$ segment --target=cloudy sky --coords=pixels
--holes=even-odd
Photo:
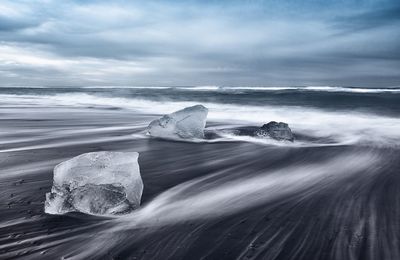
[[[0,0],[0,85],[36,85],[59,86],[74,85],[208,85],[239,86],[333,85],[358,86],[371,87],[400,86],[400,2],[396,0],[307,0],[303,1],[287,0],[248,0],[214,1],[210,0],[174,1],[134,1]]]

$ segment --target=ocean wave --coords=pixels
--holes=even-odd
[[[356,93],[360,94],[365,93],[365,94],[372,93],[378,94],[379,93],[400,93],[400,87],[374,88],[353,87],[333,86],[237,86],[233,87],[227,86],[219,86],[212,85],[208,86],[82,86],[68,87],[74,89],[151,89],[164,90],[171,89],[179,91],[193,91],[216,92],[225,92],[248,91],[270,92],[273,91],[298,91],[302,92],[306,91],[321,92],[341,92]],[[29,88],[36,89],[34,88],[47,89],[57,89],[57,87],[35,86],[12,86],[7,88]]]
[[[142,89],[169,89],[189,91],[231,92],[240,91],[263,91],[267,92],[274,91],[303,91],[326,92],[338,92],[361,93],[400,93],[400,88],[371,88],[351,87],[329,86],[296,86],[276,87],[272,86],[268,87],[246,86],[241,87],[239,86],[235,87],[223,86],[201,86],[179,87],[175,86],[165,87],[161,86],[159,87],[153,86],[149,87],[141,86],[120,86],[116,87],[108,86],[90,86],[81,88],[119,88]]]
[[[345,87],[337,87],[321,86],[323,87],[317,86],[307,86],[309,87],[304,87],[304,90],[320,91],[335,92],[341,92],[362,93],[383,93],[387,92],[392,93],[400,93],[400,89],[398,88],[365,88]]]
[[[198,139],[199,138],[188,139],[172,138],[167,140],[178,142],[191,143],[221,143],[244,142],[251,143],[259,145],[271,146],[284,147],[296,147],[300,148],[309,147],[324,147],[331,146],[350,145],[354,143],[353,141],[347,140],[349,141],[335,142],[332,140],[328,142],[321,140],[308,141],[304,140],[296,140],[296,142],[284,141],[277,140],[270,138],[262,138],[250,136],[242,135],[235,134],[234,131],[229,131],[222,129],[215,128],[211,131],[206,129],[207,132],[211,132],[216,135],[212,138]],[[144,131],[129,135],[133,138],[137,139],[141,139],[154,138],[147,134],[146,129]],[[0,149],[0,153],[2,152]]]
[[[333,139],[331,142],[318,141],[314,141],[296,140],[295,142],[275,140],[271,138],[260,138],[251,136],[239,135],[233,133],[225,132],[220,133],[221,137],[211,140],[212,141],[228,142],[229,141],[254,143],[255,144],[270,146],[293,147],[323,147],[330,146],[349,145],[355,143],[355,140],[337,140],[336,143]]]
[[[91,89],[169,89],[172,87],[164,86],[84,86],[82,87],[78,87],[76,88]]]
[[[175,89],[182,90],[201,91],[216,91],[221,90],[221,87],[217,86],[194,86],[192,87],[174,87]]]
[[[327,92],[338,92],[361,93],[400,93],[400,88],[367,88],[345,87],[321,86],[305,86],[301,87],[221,87],[217,90],[228,91],[235,91],[239,90],[254,91],[306,91]]]
[[[380,144],[387,145],[398,145],[400,138],[400,118],[396,117],[384,116],[367,113],[356,112],[351,110],[338,112],[320,109],[297,106],[259,106],[227,104],[213,103],[201,103],[209,109],[208,121],[223,122],[229,124],[261,126],[261,125],[270,121],[280,121],[288,123],[294,131],[301,134],[323,138],[330,138],[336,140],[337,143],[355,143],[359,142]],[[19,106],[36,104],[44,107],[53,106],[80,107],[116,107],[135,111],[146,114],[159,115],[170,113],[188,106],[196,105],[199,102],[177,101],[152,101],[144,99],[130,98],[108,97],[94,95],[82,93],[71,93],[69,94],[45,95],[41,96],[31,95],[0,95],[4,104],[18,104]]]

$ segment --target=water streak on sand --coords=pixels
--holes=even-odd
[[[176,186],[164,192],[138,210],[131,214],[118,218],[117,222],[123,222],[120,227],[125,230],[129,226],[156,226],[179,222],[231,214],[286,196],[300,192],[311,194],[325,188],[330,185],[350,177],[355,173],[359,173],[371,167],[379,162],[379,156],[369,153],[358,153],[342,155],[324,162],[316,164],[300,164],[270,172],[261,173],[254,177],[242,176],[234,178],[230,173],[236,170],[230,169],[208,176],[186,182]]]
[[[293,204],[299,204],[321,192],[338,186],[357,175],[361,178],[371,178],[371,174],[375,173],[381,160],[380,156],[372,151],[367,152],[343,154],[319,163],[300,163],[274,171],[254,173],[250,174],[252,177],[234,174],[240,170],[232,168],[182,183],[162,193],[146,204],[140,209],[130,214],[115,218],[107,223],[112,225],[97,239],[91,240],[90,246],[76,250],[72,255],[78,259],[102,253],[119,248],[119,244],[142,236],[137,232],[152,233],[165,226],[200,220],[217,218],[251,210],[252,208],[269,203],[283,203],[288,200]],[[294,229],[285,235],[290,236]]]

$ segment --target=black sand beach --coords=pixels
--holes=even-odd
[[[143,132],[148,123],[157,116],[128,110],[106,107],[72,107],[52,106],[45,108],[27,104],[14,107],[3,104],[0,111],[0,208],[0,259],[51,259],[72,257],[78,259],[374,259],[400,259],[399,238],[400,191],[399,160],[400,150],[396,147],[364,145],[290,146],[278,146],[239,141],[230,141],[195,143],[158,140],[146,137]],[[96,217],[75,213],[59,216],[44,214],[45,193],[51,189],[54,166],[60,162],[83,153],[93,151],[136,151],[140,153],[139,162],[144,185],[141,210],[115,219]],[[221,123],[209,120],[207,129],[218,127]]]

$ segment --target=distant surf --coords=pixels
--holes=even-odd
[[[304,91],[331,92],[339,92],[362,93],[400,93],[400,87],[374,88],[353,87],[335,86],[234,86],[236,87],[228,86],[128,86],[100,86],[84,86],[80,87],[68,86],[64,87],[60,86],[59,87],[41,86],[9,86],[5,88],[12,88],[16,89],[20,88],[43,89],[64,89],[62,88],[77,89],[81,88],[84,89],[171,89],[175,90],[196,91],[212,91],[216,92],[221,91],[230,91],[234,92],[243,90],[248,91]]]

